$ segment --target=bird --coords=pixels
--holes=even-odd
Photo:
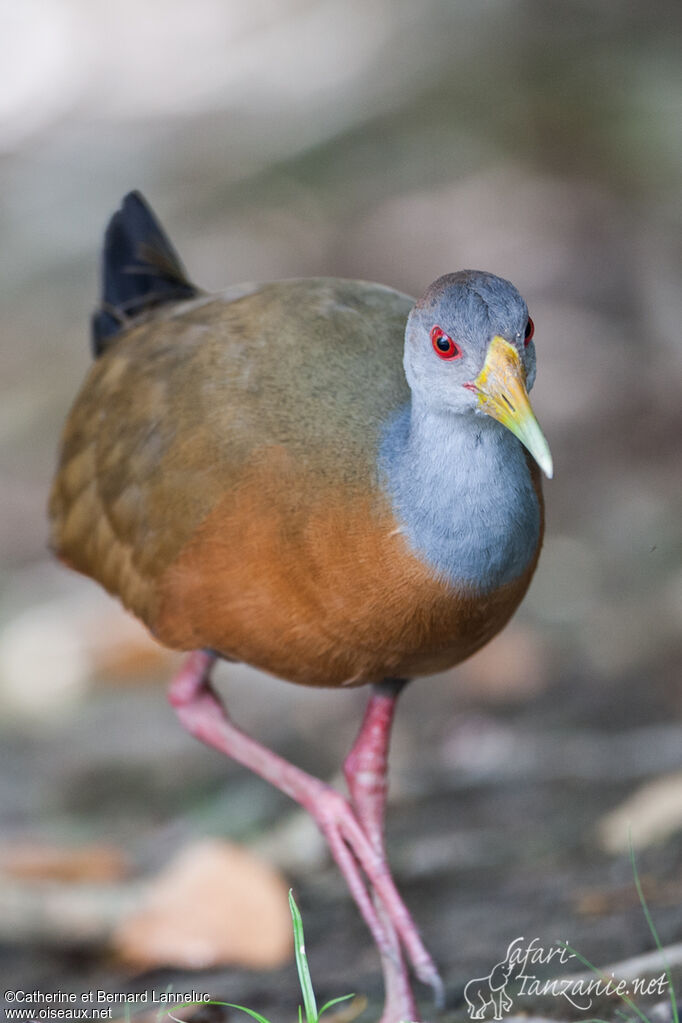
[[[93,363],[65,423],[49,504],[51,549],[66,565],[100,582],[166,646],[187,653],[168,693],[180,722],[191,734],[255,772],[308,810],[323,834],[379,950],[385,994],[381,1023],[420,1019],[412,977],[431,987],[437,1007],[443,1005],[443,980],[390,873],[384,839],[389,741],[398,697],[409,681],[451,668],[476,652],[504,627],[522,600],[537,565],[545,525],[541,472],[551,479],[553,458],[527,397],[537,375],[534,327],[526,302],[510,282],[486,271],[464,270],[442,275],[416,300],[383,284],[325,277],[236,285],[213,295],[193,284],[165,230],[140,192],[130,192],[109,222],[103,247],[101,299],[91,321]],[[210,680],[219,660],[246,663],[293,684],[338,688],[371,687],[365,716],[344,766],[347,793],[290,763],[239,728]]]

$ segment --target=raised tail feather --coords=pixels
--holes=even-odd
[[[102,300],[92,319],[92,352],[97,358],[106,348],[109,340],[128,326],[131,320],[142,312],[165,303],[195,297],[201,292],[189,279],[176,251],[148,204],[139,192],[134,191],[126,195],[119,210],[113,215],[106,230],[102,260]]]

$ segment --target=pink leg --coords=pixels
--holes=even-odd
[[[384,850],[383,821],[388,789],[387,777],[389,744],[398,696],[406,684],[404,680],[388,679],[381,683],[373,686],[363,722],[354,744],[344,763],[344,772],[349,790],[361,824],[372,844],[383,854]]]
[[[387,778],[389,742],[398,697],[406,682],[402,680],[387,679],[373,688],[360,731],[344,765],[344,771],[353,806],[360,824],[376,852],[388,867],[384,841],[383,822],[388,789]],[[399,937],[386,909],[374,893],[373,899],[377,913],[388,934],[392,955],[388,957],[381,955],[386,995],[385,1017],[416,1021],[420,1020],[402,954]],[[442,1008],[443,998],[442,983],[434,968],[431,983],[434,989],[437,1005]]]
[[[209,675],[216,657],[204,652],[196,652],[190,655],[171,684],[169,698],[183,724],[190,733],[225,753],[280,789],[307,809],[315,819],[323,833],[379,949],[385,969],[390,962],[396,978],[404,978],[399,942],[403,945],[419,979],[433,987],[437,998],[442,991],[440,978],[391,877],[385,855],[366,834],[346,799],[334,789],[296,767],[252,739],[234,725],[210,685]],[[383,1023],[396,1023],[405,1017],[405,1009],[412,1009],[413,1000],[397,1002],[399,989],[405,985],[392,977],[390,995],[399,1014],[383,1017]],[[361,870],[366,875],[376,900],[370,899]],[[362,748],[363,726],[358,742]],[[376,827],[381,831],[381,822],[377,821]],[[381,907],[378,913],[375,902]]]

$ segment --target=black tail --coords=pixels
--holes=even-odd
[[[92,346],[94,355],[98,356],[106,349],[108,340],[129,325],[130,320],[143,311],[168,302],[195,297],[200,292],[188,279],[184,268],[172,244],[141,194],[135,191],[124,197],[121,208],[112,217],[106,231],[102,261],[102,300],[92,319]]]

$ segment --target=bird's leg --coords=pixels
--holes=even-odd
[[[384,829],[383,822],[388,789],[387,775],[389,746],[397,700],[408,680],[388,679],[373,686],[363,721],[353,746],[344,763],[344,775],[361,824],[378,852],[384,853]]]
[[[355,742],[344,764],[344,772],[352,803],[359,822],[377,854],[386,862],[383,821],[388,788],[387,776],[389,743],[397,699],[406,682],[402,680],[387,679],[382,683],[373,686],[363,722]],[[415,1021],[419,1019],[397,932],[384,905],[374,892],[373,899],[377,914],[387,933],[391,947],[392,956],[381,956],[386,996],[384,1017]]]
[[[385,858],[376,851],[346,799],[335,789],[303,771],[254,740],[234,725],[210,684],[210,672],[216,658],[210,653],[197,651],[190,654],[171,684],[169,698],[183,726],[193,735],[234,759],[291,797],[311,813],[327,840],[331,851],[370,930],[384,960],[396,960],[392,934],[380,919],[365,886],[363,871],[404,947],[419,979],[433,987],[437,997],[442,987],[437,971],[393,882]],[[384,1023],[398,1023],[399,1018],[383,1017]]]
[[[275,786],[310,812],[327,838],[330,849],[348,884],[351,892],[382,954],[391,955],[388,938],[368,894],[355,858],[351,853],[339,825],[341,818],[352,818],[352,811],[341,794],[329,786],[293,765],[237,728],[230,719],[224,706],[211,687],[210,672],[217,657],[204,651],[197,651],[189,655],[172,681],[168,696],[182,724],[191,734],[235,760]],[[353,819],[345,823],[344,832],[357,832],[360,844],[368,844],[359,826]],[[361,862],[367,857],[357,856]]]
[[[392,879],[384,845],[384,816],[388,787],[388,755],[391,732],[398,696],[407,683],[405,679],[387,679],[373,686],[363,722],[355,742],[344,764],[344,773],[357,819],[380,860],[386,884],[380,886],[372,877],[373,896],[378,915],[394,938],[398,935],[420,980],[432,987],[436,1006],[442,1009],[444,1002],[443,984],[435,964],[422,943],[415,925]],[[407,990],[412,998],[402,959],[397,960],[403,972],[397,972],[395,956],[383,962],[388,991],[389,983],[398,991]]]

